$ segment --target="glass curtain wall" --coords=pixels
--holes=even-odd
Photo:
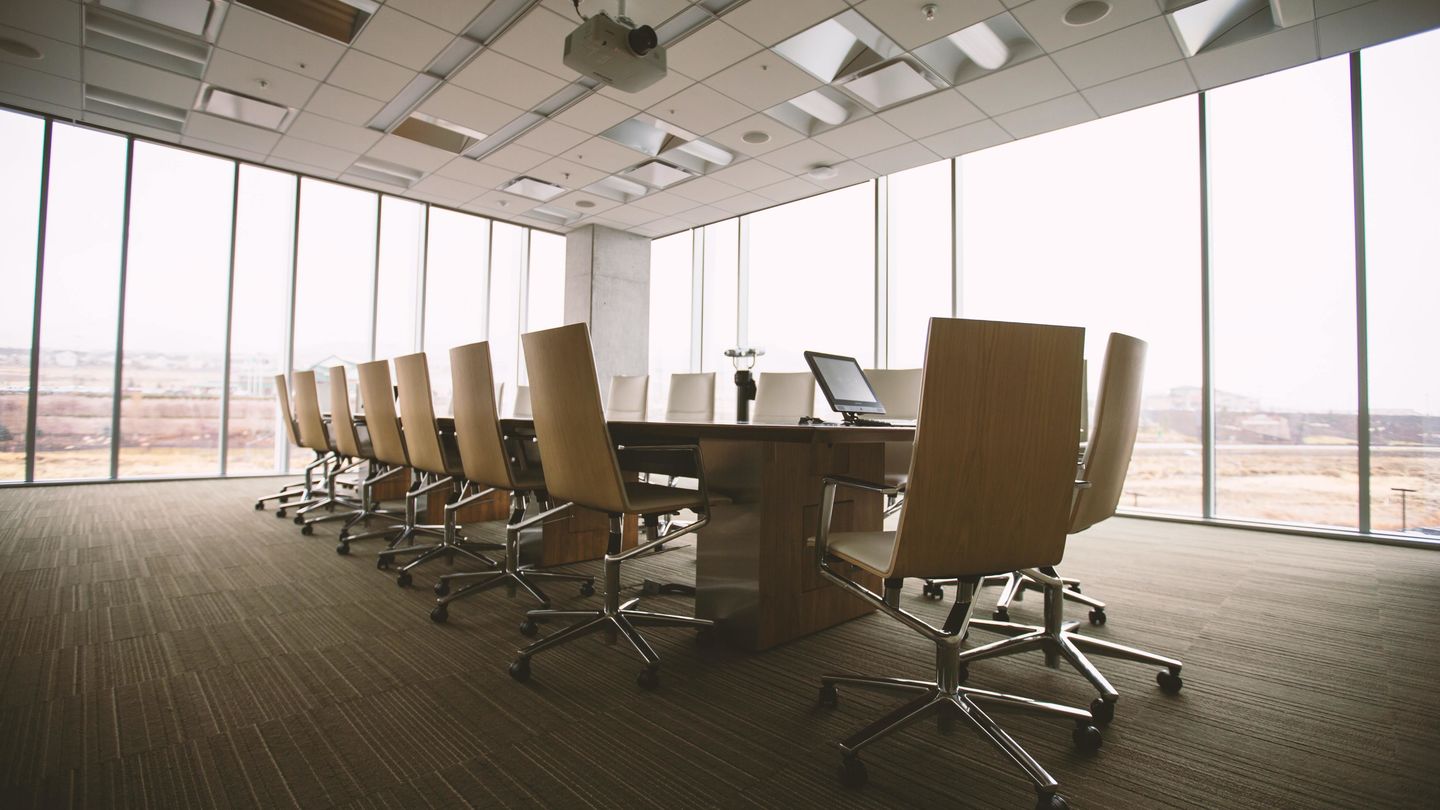
[[[450,348],[487,339],[489,269],[491,225],[490,221],[443,209],[431,209],[428,233],[424,343],[430,373],[435,414],[448,415],[451,410],[451,384],[448,352]],[[492,363],[497,360],[492,346]],[[496,374],[497,385],[502,379]]]
[[[492,224],[491,263],[487,333],[491,349],[493,374],[498,395],[503,397],[506,391],[513,391],[517,378],[519,336],[521,329],[521,282],[525,269],[527,246],[526,229],[506,223],[496,222]]]
[[[916,368],[922,366],[929,318],[952,316],[954,264],[953,247],[952,169],[950,161],[941,161],[893,174],[886,179],[885,210],[887,255],[886,296],[888,304],[885,356],[877,359],[878,364],[889,368]]]
[[[0,112],[0,177],[7,178],[0,186],[0,291],[0,399],[0,482],[26,479],[26,437],[29,414],[31,351],[43,157],[45,121],[39,117]]]
[[[691,361],[694,259],[694,237],[690,230],[651,241],[650,280],[649,372],[650,376],[649,400],[652,414],[663,414],[668,397],[670,374],[692,372]],[[717,379],[729,375],[717,374]]]
[[[375,348],[372,359],[390,358],[419,350],[425,253],[426,205],[388,195],[381,198],[380,236],[376,286]]]

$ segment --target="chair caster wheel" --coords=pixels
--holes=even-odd
[[[643,582],[641,590],[641,594],[648,597],[658,595],[660,591],[659,583],[648,579]]]
[[[409,572],[401,571],[396,578],[396,583],[398,587],[405,588],[410,587],[412,580],[412,578]]]
[[[380,570],[388,570],[390,567],[390,560],[386,557],[378,557],[376,561],[376,568]]]
[[[434,623],[445,623],[448,618],[448,610],[447,606],[443,604],[438,604],[430,613],[430,617]]]
[[[868,774],[864,763],[855,756],[843,756],[840,768],[840,781],[847,787],[855,789],[863,787],[868,782]]]
[[[531,672],[529,659],[523,657],[515,660],[509,667],[509,674],[515,680],[523,683],[529,680]]]
[[[1072,734],[1072,739],[1077,749],[1087,753],[1096,751],[1102,746],[1103,736],[1099,728],[1093,725],[1082,723],[1078,723]]]
[[[1180,673],[1178,671],[1162,670],[1157,673],[1156,680],[1162,691],[1168,694],[1176,694],[1181,690],[1183,683]]]
[[[314,527],[308,524],[304,524],[300,529],[300,533],[305,536],[310,536],[314,534]]]
[[[927,583],[922,588],[922,594],[925,598],[943,601],[945,595],[943,586],[937,584]]]
[[[593,581],[586,581],[582,583],[579,591],[581,596],[589,597],[594,595],[596,591]]]
[[[1089,620],[1091,624],[1097,626],[1104,625],[1107,621],[1107,616],[1103,608],[1097,608],[1091,610],[1088,615]]]
[[[1068,810],[1068,802],[1059,794],[1040,795],[1036,804],[1037,810]]]
[[[254,509],[257,511],[263,511],[264,507],[263,502],[257,501],[254,505]]]
[[[350,547],[348,543],[342,540],[336,547],[336,554],[343,556],[350,554]]]
[[[448,595],[450,591],[449,583],[444,579],[442,578],[437,580],[432,589],[437,597],[442,597]]]
[[[1110,723],[1113,720],[1115,711],[1115,705],[1113,701],[1107,701],[1102,698],[1097,698],[1092,701],[1088,707],[1096,724],[1103,725]]]
[[[538,633],[538,625],[533,619],[527,618],[520,624],[519,630],[522,635],[528,637],[535,637]]]
[[[996,621],[1005,622],[1009,622],[1010,618],[1008,614],[1008,610],[1004,608],[996,608],[993,614],[993,619]]]
[[[834,708],[838,706],[839,701],[838,688],[833,684],[823,684],[820,688],[818,701],[820,706],[828,708]]]
[[[286,517],[286,509],[281,508],[274,513],[276,518],[282,519]]]
[[[659,670],[654,667],[647,667],[641,670],[636,679],[637,685],[644,690],[653,690],[658,688],[660,684]]]
[[[1068,586],[1073,592],[1077,594],[1081,594],[1082,592],[1081,583],[1075,583]]]
[[[305,521],[304,517],[300,515],[296,515],[291,521],[297,525],[304,525]]]

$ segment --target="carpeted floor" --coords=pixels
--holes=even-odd
[[[665,663],[659,692],[636,688],[637,658],[594,637],[535,659],[533,680],[521,686],[505,674],[525,602],[494,593],[455,604],[446,626],[427,619],[438,562],[405,591],[373,566],[374,542],[336,556],[333,527],[304,538],[290,522],[252,511],[250,499],[274,486],[269,479],[0,489],[0,807],[439,807],[1032,806],[1029,785],[969,731],[942,737],[931,723],[899,733],[867,750],[870,784],[859,792],[838,785],[835,742],[899,703],[899,698],[848,690],[835,710],[816,707],[817,675],[830,670],[925,677],[931,652],[919,638],[877,614],[758,655],[699,647],[688,630],[646,631]],[[1110,603],[1110,623],[1086,632],[1182,657],[1186,687],[1178,697],[1160,693],[1151,667],[1102,662],[1123,696],[1099,754],[1074,752],[1068,724],[1011,715],[999,719],[1059,780],[1073,807],[1440,807],[1440,594],[1440,554],[1419,550],[1119,519],[1073,541],[1063,570]],[[1091,696],[1080,678],[1027,657],[976,664],[971,684],[1085,705]],[[632,587],[646,574],[677,580],[693,575],[693,554],[685,548],[629,571]],[[906,590],[904,605],[932,617],[947,608],[919,598],[918,587]],[[557,585],[556,606],[591,602]],[[1034,595],[1011,613],[1016,619],[1036,618]],[[684,599],[656,598],[658,608],[689,611]]]

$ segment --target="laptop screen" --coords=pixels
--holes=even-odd
[[[858,413],[883,414],[885,410],[855,358],[806,351],[804,355],[831,408],[838,413]]]

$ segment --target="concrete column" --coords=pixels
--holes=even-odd
[[[567,234],[565,298],[565,323],[585,323],[589,325],[599,381],[604,392],[611,376],[648,374],[650,239],[592,224]]]

